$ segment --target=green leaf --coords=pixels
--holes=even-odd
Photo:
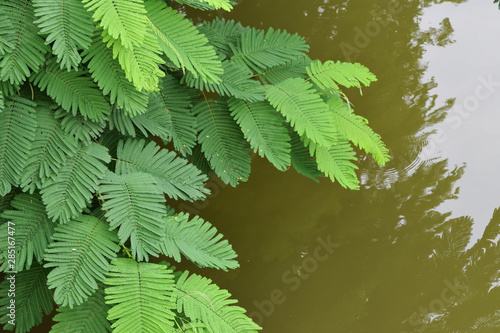
[[[83,116],[79,114],[75,115],[68,113],[59,107],[54,113],[54,117],[60,122],[60,125],[66,135],[71,137],[83,143],[87,144],[96,140],[101,134],[106,126],[106,121],[94,122],[89,120],[85,120]]]
[[[41,189],[44,182],[55,175],[67,158],[76,152],[77,142],[74,138],[65,134],[61,127],[60,123],[55,118],[54,113],[47,103],[39,102],[37,108],[36,118],[37,122],[36,134],[21,178],[20,185],[23,189],[23,191],[32,193],[37,189]]]
[[[288,79],[295,78],[307,78],[306,74],[306,66],[310,64],[311,60],[307,57],[302,57],[302,58],[288,62],[287,64],[275,66],[274,67],[268,68],[264,71],[258,74],[259,78],[263,84],[277,84]]]
[[[81,61],[81,57],[77,50],[89,48],[94,29],[94,25],[90,13],[84,7],[81,1],[77,0],[34,0],[35,14],[38,18],[35,22],[40,29],[40,34],[47,35],[46,42],[48,44],[53,42],[52,48],[53,52],[56,56],[61,69],[65,68],[70,71],[73,67],[76,71]]]
[[[289,134],[291,138],[291,159],[292,165],[297,172],[313,180],[318,183],[319,182],[318,177],[322,177],[322,173],[318,170],[318,166],[315,159],[311,157],[309,149],[300,138],[300,137],[297,133],[290,129]]]
[[[226,102],[219,100],[202,101],[193,107],[193,111],[197,116],[198,127],[201,131],[198,136],[198,142],[201,144],[203,153],[216,173],[224,183],[235,186],[241,181],[246,181],[250,173],[250,168],[251,160],[247,151],[249,147],[243,136],[241,129],[234,121],[231,116]]]
[[[7,274],[5,278],[0,285],[0,323],[5,324],[3,327],[5,331],[10,330],[15,330],[22,333],[28,332],[35,326],[41,323],[44,315],[50,314],[53,310],[53,301],[52,292],[48,289],[46,285],[48,270],[35,263],[30,269],[14,274]],[[11,313],[8,307],[11,299],[15,299],[15,326],[6,323],[12,319],[6,315]],[[8,278],[14,276],[15,282],[15,298],[7,297],[11,288],[11,280]]]
[[[261,101],[265,99],[265,88],[257,81],[253,79],[253,72],[247,67],[245,65],[225,60],[223,64],[224,73],[221,77],[221,82],[217,84],[204,82],[201,78],[195,78],[192,73],[187,73],[183,79],[189,86],[202,90],[206,90],[210,92],[216,92],[222,96],[233,96],[250,102]]]
[[[105,303],[104,296],[104,285],[101,283],[98,284],[98,290],[83,303],[72,308],[66,307],[56,307],[57,313],[52,319],[57,323],[52,326],[50,333],[104,333],[111,332],[111,325],[107,318],[107,312],[112,307]]]
[[[367,125],[368,121],[364,118],[351,112],[351,111],[347,104],[337,97],[332,97],[327,102],[334,115],[335,121],[338,131],[346,137],[356,145],[372,155],[376,162],[380,165],[384,165],[390,158],[387,148],[378,134],[377,134]]]
[[[17,186],[29,156],[29,152],[35,137],[36,124],[35,109],[36,105],[35,103],[20,97],[8,97],[6,103],[4,111],[0,115],[0,196],[4,196],[11,191],[12,185]]]
[[[290,151],[291,150],[290,139],[287,128],[283,125],[283,120],[277,111],[267,102],[259,102],[249,103],[245,101],[234,98],[228,100],[229,109],[232,111],[231,115],[236,121],[241,128],[246,140],[250,143],[250,145],[261,157],[265,157],[278,169],[282,171],[286,170],[291,164]]]
[[[184,156],[191,154],[192,150],[196,143],[197,131],[196,119],[191,112],[192,102],[197,95],[195,91],[184,86],[171,76],[168,76],[163,79],[162,86],[159,92],[151,94],[146,115],[148,122],[139,117],[132,119],[135,125],[144,133],[143,127],[154,135],[160,136],[164,142],[168,142],[173,139],[174,148]],[[155,124],[165,130],[156,134],[150,129]]]
[[[146,332],[173,332],[173,326],[174,314],[171,309],[176,308],[170,297],[173,287],[173,272],[163,265],[148,263],[138,263],[131,259],[120,258],[113,261],[107,277],[105,281],[106,303],[114,306],[108,311],[108,320],[116,320],[112,326],[114,333]]]
[[[261,74],[265,69],[276,66],[288,64],[288,62],[300,59],[306,55],[303,53],[308,51],[309,47],[305,42],[304,38],[296,34],[290,34],[285,31],[276,30],[269,28],[267,32],[253,28],[243,32],[235,45],[230,45],[234,55],[231,59],[236,62],[241,61],[254,71]]]
[[[237,255],[227,240],[222,240],[223,235],[217,233],[217,229],[208,222],[197,216],[189,221],[189,214],[182,213],[175,216],[171,216],[167,217],[164,223],[164,240],[162,243],[162,253],[174,258],[177,262],[181,261],[181,253],[194,263],[200,267],[210,267],[225,270],[238,268],[239,264],[235,259]]]
[[[231,295],[227,290],[221,289],[210,280],[195,274],[189,276],[189,272],[185,271],[176,282],[174,291],[172,294],[172,301],[176,303],[178,312],[182,312],[194,322],[201,321],[205,324],[208,332],[218,333],[221,332],[227,333],[232,332],[236,333],[245,332],[256,332],[261,328],[245,315],[246,311],[242,308],[234,305],[237,301],[229,298]]]
[[[0,12],[7,14],[13,29],[5,31],[0,33],[4,42],[8,47],[7,51],[0,63],[0,79],[4,81],[8,81],[12,84],[19,85],[24,82],[26,78],[30,76],[30,71],[37,72],[39,68],[45,61],[44,55],[50,50],[49,46],[45,45],[44,41],[38,34],[38,28],[34,23],[35,18],[33,6],[31,0],[3,0],[0,4]]]
[[[232,0],[176,0],[178,3],[187,5],[197,9],[204,10],[211,10],[224,9],[228,11],[232,11],[232,6],[236,4],[236,2]]]
[[[342,187],[357,190],[359,189],[359,181],[355,172],[358,167],[351,162],[357,160],[355,153],[352,148],[347,139],[339,135],[336,143],[328,148],[321,146],[316,146],[316,160],[320,171],[324,172],[326,176],[330,178],[332,182],[338,181]]]
[[[9,40],[8,36],[14,34],[14,28],[6,12],[0,12],[0,55],[4,55],[12,50],[13,46],[13,45]]]
[[[334,142],[336,131],[333,116],[327,106],[313,88],[312,84],[300,78],[293,78],[281,82],[275,85],[266,85],[267,92],[266,96],[271,104],[284,115],[287,120],[299,135],[305,135],[314,142],[324,146],[329,146]]]
[[[38,263],[41,263],[46,249],[49,243],[55,227],[48,217],[43,204],[39,195],[18,194],[10,203],[13,209],[4,211],[1,215],[5,219],[15,224],[12,225],[4,224],[0,226],[0,231],[2,235],[8,235],[10,227],[14,228],[15,232],[15,263],[15,267],[9,267],[8,257],[9,249],[7,237],[0,244],[0,258],[2,263],[0,270],[5,271],[21,271],[25,268],[29,270],[32,265],[34,257]]]
[[[33,77],[33,81],[42,91],[47,90],[47,94],[53,99],[65,110],[75,115],[80,114],[86,119],[94,121],[103,121],[110,112],[110,106],[96,85],[90,78],[86,76],[84,71],[63,71],[53,60],[45,69],[40,71]]]
[[[82,0],[87,10],[93,12],[92,18],[102,26],[112,38],[120,40],[121,45],[128,49],[132,49],[141,45],[144,40],[147,33],[146,30],[147,25],[144,15],[146,12],[143,1],[139,0]]]
[[[157,185],[155,180],[151,175],[139,172],[121,175],[117,175],[109,171],[99,187],[100,199],[105,201],[102,205],[102,209],[106,211],[105,216],[109,223],[110,230],[113,230],[119,227],[118,234],[121,244],[124,244],[129,238],[131,243],[132,255],[140,261],[147,260],[149,255],[157,256],[162,237],[163,219],[167,213],[165,205],[165,199],[161,187]]]
[[[164,3],[156,0],[147,0],[145,4],[152,29],[158,37],[158,42],[161,48],[172,62],[178,67],[185,67],[195,77],[200,77],[203,81],[216,83],[220,82],[219,76],[223,71],[222,66],[213,47],[209,45],[206,37],[198,31],[196,27],[187,19],[181,14],[169,7]]]
[[[67,159],[56,175],[56,176],[45,182],[41,192],[43,201],[46,206],[49,218],[60,223],[66,223],[72,218],[79,216],[83,209],[87,206],[98,187],[99,181],[104,175],[107,169],[103,163],[110,163],[110,157],[105,147],[95,143],[90,143],[87,145],[80,144],[75,154]]]
[[[370,72],[366,67],[358,63],[351,63],[327,61],[323,64],[319,61],[314,61],[307,68],[307,72],[312,81],[320,87],[320,89],[325,89],[332,88],[338,90],[339,88],[338,84],[342,85],[348,88],[351,87],[356,87],[361,88],[361,84],[368,86],[373,82],[377,80],[375,75]]]
[[[240,23],[233,20],[226,20],[223,18],[216,18],[211,21],[204,21],[198,26],[198,30],[206,36],[212,46],[219,52],[227,56],[232,53],[230,45],[235,44],[237,40],[245,30],[249,30]]]
[[[139,46],[132,49],[124,46],[119,39],[115,39],[106,32],[106,29],[103,33],[103,41],[108,47],[112,47],[113,53],[113,58],[118,57],[118,61],[125,73],[127,79],[133,83],[135,88],[139,91],[145,90],[148,92],[154,91],[158,89],[159,78],[166,75],[158,66],[164,62],[160,56],[160,49],[155,36],[151,30],[147,28],[143,43]]]
[[[127,80],[125,72],[120,66],[119,61],[113,57],[113,50],[105,45],[98,34],[96,34],[89,48],[83,52],[84,62],[88,62],[87,66],[92,77],[104,94],[109,96],[111,103],[115,103],[118,108],[123,109],[126,114],[132,116],[144,113],[148,102],[148,93],[142,90],[138,91],[134,86],[134,84]]]
[[[97,283],[104,280],[110,265],[110,261],[116,258],[116,252],[120,250],[116,233],[110,231],[108,223],[92,216],[83,215],[70,221],[66,224],[57,226],[51,243],[45,253],[46,268],[55,267],[48,275],[47,283],[50,289],[55,289],[54,298],[56,303],[73,308],[73,306],[81,304],[99,288]]]
[[[187,164],[187,160],[177,157],[175,153],[159,147],[152,141],[147,144],[144,140],[126,140],[128,141],[119,143],[117,151],[116,174],[124,174],[138,172],[143,172],[152,175],[157,183],[167,195],[175,199],[180,198],[184,200],[203,200],[210,191],[204,188],[204,182],[208,179],[194,165]]]

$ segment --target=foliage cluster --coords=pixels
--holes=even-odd
[[[150,263],[150,259],[161,254],[179,262],[182,255],[199,266],[225,270],[237,268],[236,253],[211,224],[199,217],[176,212],[166,205],[166,199],[203,200],[210,192],[203,186],[212,172],[232,187],[249,178],[251,149],[282,171],[291,167],[314,180],[323,175],[347,188],[359,189],[353,144],[369,152],[380,165],[388,161],[388,151],[377,134],[372,131],[363,117],[355,115],[340,87],[366,87],[377,78],[360,64],[312,60],[306,55],[309,48],[303,37],[280,30],[263,31],[220,18],[196,25],[165,2],[154,0],[3,0],[0,5],[0,219],[2,272],[16,271],[16,332],[27,332],[58,304],[53,332],[241,332],[253,332],[259,329],[227,293],[200,275],[178,272],[168,262]],[[183,0],[178,3],[204,10],[232,10],[232,0]],[[8,321],[8,280],[0,285],[0,320],[8,330],[14,328]]]

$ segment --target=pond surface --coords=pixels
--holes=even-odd
[[[500,231],[500,212],[489,222],[500,203],[500,109],[500,10],[490,1],[437,1],[325,0],[244,0],[229,14],[192,14],[209,19],[219,15],[261,28],[278,27],[304,36],[311,45],[311,58],[361,62],[377,75],[378,81],[360,93],[357,89],[346,91],[357,113],[369,119],[371,127],[380,134],[390,149],[392,160],[384,167],[379,167],[369,158],[360,158],[361,191],[349,191],[324,179],[318,184],[290,170],[284,173],[277,171],[267,162],[257,157],[253,161],[250,180],[236,188],[227,187],[216,181],[209,182],[213,193],[208,202],[184,207],[210,221],[228,238],[239,255],[240,269],[230,272],[199,271],[230,291],[265,332],[303,333],[308,332],[498,332],[500,328],[500,288],[496,288],[499,276],[500,252],[496,242]]]

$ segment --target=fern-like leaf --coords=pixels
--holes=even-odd
[[[36,123],[35,112],[35,103],[20,97],[8,97],[4,111],[0,113],[0,197],[11,191],[12,185],[17,186],[28,158],[30,149],[35,136]]]
[[[17,195],[16,191],[12,191],[7,194],[3,196],[0,196],[0,212],[3,212],[13,208],[10,203],[11,203],[15,196],[16,195]],[[2,214],[0,214],[0,226],[8,221],[7,219],[2,217]]]
[[[161,48],[172,62],[178,67],[184,67],[196,77],[201,77],[201,79],[207,82],[220,83],[219,75],[223,72],[222,66],[213,47],[209,45],[206,37],[198,31],[194,25],[181,14],[157,0],[147,0],[145,4],[148,14],[148,18],[155,33],[158,37],[158,42]]]
[[[335,124],[339,132],[345,136],[357,146],[363,149],[368,153],[370,153],[379,165],[384,165],[390,158],[387,148],[378,134],[377,134],[367,125],[368,121],[364,118],[351,112],[347,104],[337,97],[331,97],[327,103],[333,112],[335,120]]]
[[[243,308],[233,305],[237,301],[229,298],[231,295],[227,290],[221,289],[210,280],[195,274],[189,276],[189,272],[185,271],[176,282],[174,291],[172,295],[172,299],[177,305],[177,311],[183,313],[194,322],[201,321],[205,324],[208,332],[215,333],[223,332],[228,333],[256,332],[261,328],[246,316]]]
[[[26,78],[30,76],[30,71],[36,72],[45,61],[44,54],[50,50],[49,46],[45,45],[44,41],[38,34],[38,28],[34,23],[35,18],[33,5],[31,0],[3,0],[0,4],[0,12],[6,13],[9,20],[13,28],[2,33],[2,38],[5,44],[9,45],[7,52],[0,63],[0,79],[4,81],[8,81],[12,84],[19,85],[24,82]]]
[[[136,117],[132,120],[138,128],[151,128],[155,124],[164,128],[168,135],[155,134],[150,130],[151,134],[160,136],[164,142],[168,142],[173,139],[174,148],[184,156],[191,154],[192,150],[196,143],[197,129],[196,119],[191,112],[192,102],[197,95],[195,91],[182,85],[171,76],[167,76],[162,81],[162,86],[159,92],[151,94],[146,115],[148,120],[147,122],[140,117]]]
[[[308,146],[307,148],[302,140],[301,142],[300,136],[294,131],[290,128],[289,133],[291,140],[291,159],[292,165],[297,172],[313,180],[318,183],[319,182],[318,177],[322,177],[322,173],[318,170],[318,166],[315,159],[312,158]]]
[[[351,63],[327,61],[323,64],[319,61],[314,61],[307,68],[307,72],[312,81],[320,87],[322,90],[332,88],[338,90],[339,88],[338,84],[348,88],[351,87],[356,87],[361,88],[361,84],[369,86],[371,82],[376,81],[376,76],[369,71],[366,67],[358,63]]]
[[[66,223],[72,218],[78,216],[90,201],[97,188],[99,181],[104,175],[107,168],[103,163],[110,163],[110,157],[105,147],[95,143],[90,143],[87,145],[80,145],[74,155],[68,158],[55,176],[45,182],[41,192],[43,201],[46,206],[49,218],[60,223]]]
[[[89,119],[93,121],[103,121],[110,112],[110,108],[109,104],[103,96],[101,92],[92,80],[84,74],[86,72],[66,71],[60,69],[57,63],[53,62],[34,76],[33,81],[42,91],[47,90],[47,94],[53,99],[65,110],[72,113],[74,115],[81,114],[85,119]]]
[[[342,187],[356,190],[359,189],[359,180],[355,172],[358,167],[352,162],[357,160],[355,153],[348,140],[340,135],[339,134],[336,142],[328,148],[321,146],[316,146],[316,160],[320,171],[324,172],[325,175],[330,178],[332,182],[338,181]]]
[[[108,320],[117,320],[112,324],[113,332],[118,333],[143,332],[173,332],[174,313],[170,310],[176,307],[170,297],[172,293],[174,283],[172,271],[167,269],[166,265],[147,263],[138,263],[131,259],[120,258],[113,261],[105,282],[107,286],[105,290],[106,294],[105,298],[107,304],[111,304],[112,308],[108,312]]]
[[[119,39],[115,39],[105,30],[103,33],[103,41],[108,47],[112,47],[113,53],[113,58],[118,57],[118,61],[125,73],[127,79],[132,82],[138,91],[145,90],[149,92],[158,90],[159,78],[165,76],[164,72],[160,70],[159,65],[164,63],[163,59],[159,56],[160,50],[156,37],[148,27],[143,43],[139,46],[132,49],[124,46]]]
[[[12,298],[8,296],[12,281],[8,278],[13,275],[8,274],[0,285],[0,323],[5,324],[3,327],[5,331],[14,329],[20,333],[28,332],[35,326],[41,323],[44,315],[50,314],[53,310],[53,293],[48,289],[46,285],[48,270],[35,263],[30,269],[15,274],[15,326],[7,323],[11,318],[7,316],[10,312],[9,306]]]
[[[198,30],[206,36],[209,41],[211,45],[213,45],[218,52],[223,54],[226,56],[233,53],[232,52],[230,45],[235,44],[237,40],[245,30],[250,28],[243,27],[240,23],[233,20],[227,20],[227,21],[223,18],[217,18],[212,21],[204,21],[198,26]]]
[[[217,229],[207,222],[197,216],[190,220],[188,214],[181,213],[175,216],[169,216],[164,223],[164,240],[162,244],[162,253],[174,258],[177,262],[181,261],[181,253],[198,266],[203,267],[211,267],[224,270],[237,268],[239,265],[235,258],[238,257],[227,240],[222,240],[223,235],[217,233]]]
[[[291,146],[287,128],[283,124],[283,120],[279,114],[268,102],[259,102],[249,103],[245,101],[234,98],[229,98],[228,103],[229,107],[232,112],[231,114],[241,128],[246,139],[254,150],[254,152],[258,152],[259,156],[265,157],[278,169],[282,171],[286,170],[291,164],[290,154]]]
[[[289,63],[268,68],[264,72],[258,73],[260,81],[264,84],[277,84],[288,79],[295,78],[307,78],[306,74],[306,66],[310,64],[311,60],[307,57],[303,57],[297,60],[291,61]]]
[[[187,160],[177,157],[175,153],[159,147],[152,141],[146,145],[145,140],[126,140],[128,141],[119,143],[117,151],[116,174],[124,174],[138,172],[143,172],[152,175],[157,183],[167,195],[175,199],[180,198],[184,200],[203,200],[209,192],[204,186],[204,182],[208,179],[193,165],[187,164]]]
[[[102,27],[115,39],[119,39],[123,47],[130,49],[141,45],[144,40],[147,33],[146,29],[147,25],[144,16],[146,12],[143,1],[139,0],[82,0],[87,10],[93,12],[92,16],[95,22],[99,22]]]
[[[144,91],[138,91],[130,81],[126,79],[126,75],[124,71],[121,67],[118,60],[113,57],[113,50],[107,47],[102,41],[100,36],[96,34],[89,48],[82,54],[84,58],[83,61],[88,63],[88,68],[94,80],[105,95],[109,94],[110,102],[115,103],[118,108],[123,109],[126,114],[132,116],[144,113],[146,111],[146,107],[148,100],[148,94]]]
[[[300,78],[293,78],[281,82],[276,85],[270,85],[266,86],[267,91],[266,95],[270,103],[285,116],[286,119],[300,135],[305,135],[314,142],[324,146],[330,146],[334,141],[334,137],[336,133],[333,116],[319,95],[315,93],[312,84]]]
[[[216,92],[222,96],[233,96],[250,102],[261,101],[265,99],[265,88],[257,81],[253,79],[253,72],[243,64],[241,64],[231,61],[225,60],[223,64],[224,73],[221,77],[221,82],[217,84],[204,82],[201,78],[195,78],[192,73],[188,73],[183,79],[190,86],[202,90],[206,90],[210,92]]]
[[[77,50],[89,48],[94,29],[94,25],[90,13],[84,7],[81,1],[77,0],[34,0],[35,14],[39,19],[35,22],[40,29],[40,34],[47,35],[46,40],[47,44],[54,42],[52,46],[53,53],[57,56],[57,60],[61,68],[65,68],[68,70],[77,69],[81,61],[81,57]]]
[[[93,216],[83,215],[63,225],[58,225],[53,236],[53,241],[46,250],[45,254],[46,268],[54,267],[48,275],[47,283],[50,289],[55,289],[54,298],[56,303],[73,308],[73,306],[81,304],[98,289],[98,282],[103,281],[110,265],[110,261],[116,258],[116,253],[119,249],[116,233],[110,231],[108,223]]]
[[[229,11],[231,11],[233,7],[236,3],[234,0],[176,0],[176,2],[190,6],[197,9],[204,10],[212,10],[223,9]]]
[[[247,151],[249,147],[243,136],[241,129],[234,121],[231,116],[226,102],[222,101],[206,100],[208,101],[202,101],[192,108],[197,117],[198,126],[201,131],[197,139],[202,146],[202,150],[211,166],[224,183],[235,186],[241,181],[246,181],[249,177],[251,160]]]
[[[77,142],[73,137],[66,135],[63,131],[59,122],[55,118],[53,110],[46,103],[38,102],[36,117],[37,123],[36,134],[22,175],[20,184],[24,191],[32,193],[37,189],[41,189],[44,182],[55,174],[66,160],[67,156],[71,156],[76,152]]]
[[[243,32],[235,45],[230,45],[234,55],[231,60],[238,61],[242,61],[255,72],[260,73],[271,67],[288,64],[288,62],[300,59],[304,57],[309,48],[304,39],[297,34],[290,34],[285,31],[275,30],[271,28],[266,32],[252,28]]]
[[[15,233],[15,268],[9,267],[8,255],[9,251],[8,242],[4,241],[0,243],[0,261],[2,262],[0,270],[20,271],[25,268],[29,270],[32,265],[34,257],[38,263],[42,263],[44,252],[50,242],[50,239],[54,231],[54,226],[48,217],[43,204],[39,195],[18,194],[10,203],[13,209],[4,211],[2,217],[14,223]],[[7,223],[0,226],[0,232],[4,235],[8,235],[8,225]]]
[[[107,312],[111,307],[105,303],[104,296],[104,287],[103,283],[98,283],[98,290],[83,303],[72,308],[66,307],[59,307],[55,310],[59,311],[52,319],[57,323],[51,327],[51,333],[106,333],[111,332],[111,325],[107,318]]]
[[[117,175],[108,171],[99,188],[100,198],[105,201],[102,205],[106,218],[109,222],[111,231],[119,227],[118,234],[121,244],[124,244],[129,238],[131,243],[132,255],[141,261],[148,260],[149,255],[157,256],[160,251],[159,245],[162,240],[162,235],[163,219],[167,213],[165,205],[165,199],[161,187],[157,185],[155,180],[151,175],[143,173],[133,173],[122,175]]]
[[[83,143],[87,144],[97,139],[101,134],[106,126],[106,121],[95,122],[88,120],[84,120],[83,116],[79,114],[75,115],[68,113],[61,108],[59,108],[54,112],[54,116],[60,123],[60,125],[66,135],[71,137]]]
[[[9,40],[8,36],[14,34],[14,28],[6,12],[1,12],[0,15],[0,55],[3,56],[7,53],[11,51],[13,47],[13,44]]]

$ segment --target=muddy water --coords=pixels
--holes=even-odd
[[[389,147],[393,158],[385,167],[379,167],[369,158],[361,157],[359,174],[362,180],[361,191],[349,191],[325,180],[317,184],[290,171],[281,174],[260,158],[254,158],[250,180],[236,188],[225,187],[214,180],[210,185],[214,194],[205,205],[189,205],[188,210],[210,220],[230,241],[239,255],[241,268],[229,273],[201,270],[231,292],[267,332],[499,332],[500,288],[495,288],[500,264],[496,243],[500,216],[496,216],[488,226],[495,208],[500,206],[500,134],[498,130],[500,122],[500,11],[489,1],[408,1],[354,0],[341,2],[336,0],[245,0],[231,13],[222,15],[259,28],[279,27],[306,37],[310,45],[312,58],[359,62],[369,67],[378,77],[378,82],[360,92],[356,90],[347,91],[356,111],[367,118]],[[207,15],[194,12],[201,18]]]

